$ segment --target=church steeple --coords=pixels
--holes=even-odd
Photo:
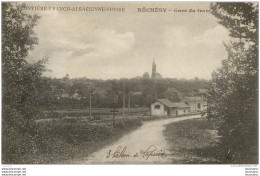
[[[155,79],[156,71],[156,66],[155,59],[153,57],[152,69],[152,73],[151,78],[154,79]]]

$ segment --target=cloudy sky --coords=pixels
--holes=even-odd
[[[140,3],[136,2],[128,3],[121,3],[117,2],[111,3],[52,3],[54,2],[42,3],[28,3],[27,6],[60,7],[58,6],[83,7],[124,7],[127,12],[93,12],[35,11],[27,10],[28,13],[35,13],[40,14],[41,18],[37,27],[35,27],[35,31],[39,39],[39,44],[29,55],[29,60],[34,61],[47,55],[48,61],[47,68],[52,71],[46,73],[47,76],[59,78],[64,76],[68,73],[71,78],[82,77],[102,79],[119,78],[129,78],[138,76],[142,76],[145,71],[151,73],[153,57],[157,65],[157,70],[163,77],[178,78],[185,78],[189,79],[197,76],[200,78],[210,79],[212,71],[221,65],[221,61],[226,57],[226,53],[223,43],[229,41],[228,34],[225,28],[219,25],[216,18],[209,13],[200,13],[174,12],[175,9],[181,10],[198,9],[205,10],[209,9],[209,3],[188,2],[184,3]],[[167,13],[137,13],[137,9],[142,7],[153,8],[158,7],[167,9]]]

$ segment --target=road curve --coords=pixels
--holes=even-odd
[[[124,136],[116,142],[111,144],[96,152],[91,155],[91,156],[84,159],[73,161],[69,164],[169,164],[174,159],[175,155],[170,153],[167,149],[171,148],[165,139],[163,135],[163,130],[165,129],[165,125],[168,124],[184,120],[192,119],[197,118],[201,118],[201,115],[191,115],[193,116],[180,117],[163,119],[151,121],[144,122],[142,126],[136,130]]]

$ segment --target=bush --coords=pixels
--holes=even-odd
[[[123,119],[116,123],[115,124],[115,128],[119,130],[122,130],[129,129],[141,126],[142,122],[141,123],[141,119],[137,118],[138,119],[129,119],[123,120]]]

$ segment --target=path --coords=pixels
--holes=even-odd
[[[116,142],[112,144],[107,146],[100,150],[94,153],[89,157],[84,159],[72,162],[71,164],[156,164],[154,163],[161,164],[165,164],[170,163],[174,158],[174,154],[170,154],[166,149],[170,149],[163,135],[163,130],[165,129],[165,125],[171,123],[189,119],[200,118],[200,115],[195,115],[191,116],[173,118],[170,118],[157,120],[144,122],[142,126],[136,130],[124,136]],[[160,155],[163,153],[168,154],[163,156],[150,156],[153,155]]]

